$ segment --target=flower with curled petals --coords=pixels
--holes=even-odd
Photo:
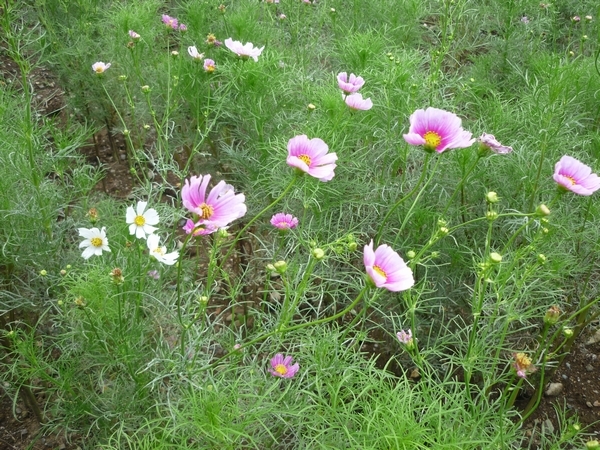
[[[568,190],[580,195],[588,196],[591,195],[600,188],[600,177],[593,172],[591,168],[575,158],[565,155],[555,164],[555,171],[553,177],[554,181],[558,183],[559,187],[564,190]]]
[[[350,95],[344,96],[344,99],[347,106],[353,110],[369,110],[374,106],[370,98],[364,99],[360,93],[355,93]]]
[[[414,285],[414,279],[412,271],[400,256],[387,245],[380,245],[374,252],[373,247],[373,241],[371,240],[370,244],[364,247],[364,263],[367,274],[375,286],[379,288],[383,288],[395,292],[407,290]]]
[[[365,82],[363,78],[352,73],[348,76],[347,72],[342,72],[337,75],[338,85],[341,90],[346,94],[356,93],[364,84]]]
[[[507,154],[513,151],[512,147],[502,145],[492,134],[483,133],[477,140],[480,144],[480,149],[483,156],[491,150],[491,151],[498,154]]]
[[[202,61],[203,57],[204,59],[204,55],[203,53],[199,53],[196,47],[194,46],[189,46],[188,49],[188,54],[196,61]]]
[[[284,356],[278,353],[270,361],[272,369],[269,369],[269,371],[273,376],[283,378],[291,378],[298,372],[299,368],[298,363],[292,364],[293,360],[292,356]]]
[[[425,110],[420,109],[414,112],[410,117],[410,125],[409,132],[403,135],[405,141],[412,145],[422,145],[426,151],[441,153],[448,149],[466,148],[472,145],[475,140],[470,132],[463,130],[460,118],[454,114],[447,111],[430,107]]]
[[[233,41],[232,38],[227,38],[224,43],[226,47],[243,59],[247,59],[251,57],[256,63],[258,61],[258,57],[263,52],[264,46],[260,48],[256,47],[250,42],[243,44],[239,41]]]
[[[160,245],[160,237],[155,234],[150,234],[147,239],[147,246],[149,250],[149,254],[160,262],[167,265],[174,265],[177,261],[179,257],[179,251],[174,251],[168,254],[165,247]]]
[[[328,153],[329,148],[325,142],[318,138],[308,139],[307,135],[298,135],[288,141],[288,151],[287,164],[300,170],[324,182],[331,180],[334,176],[335,162],[338,159],[336,153]]]

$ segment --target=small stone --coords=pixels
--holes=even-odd
[[[593,406],[595,407],[599,407],[600,405],[600,401],[596,400],[595,402],[594,400]]]
[[[561,383],[549,383],[545,393],[548,396],[556,396],[560,394],[562,392],[563,388],[563,384]]]
[[[19,432],[21,436],[22,437],[27,436],[29,432],[28,431],[28,430],[24,428],[24,429],[19,430]]]
[[[590,409],[591,407],[592,409],[593,405],[591,402],[587,401],[586,404]]]
[[[586,341],[585,345],[590,345],[600,342],[600,329],[598,329],[592,337]]]
[[[546,419],[543,424],[544,424],[544,432],[547,434],[553,434],[554,432],[554,427],[550,419]]]
[[[594,367],[590,364],[587,364],[589,365],[585,365],[587,366],[585,367],[587,371],[591,372],[594,371]]]

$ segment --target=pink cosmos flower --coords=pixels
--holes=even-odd
[[[183,31],[181,32],[187,31],[187,26],[184,24],[180,24],[179,27],[179,31]]]
[[[189,46],[188,49],[188,53],[193,59],[197,61],[201,61],[204,57],[204,55],[203,53],[199,53],[196,47],[194,46]]]
[[[231,222],[245,215],[247,209],[245,203],[245,196],[242,194],[235,194],[232,186],[221,181],[207,193],[207,188],[211,178],[210,174],[202,176],[192,176],[189,180],[185,180],[185,184],[182,190],[182,200],[184,207],[195,214],[195,220],[188,220],[184,229],[189,233],[193,231],[195,235],[200,234],[210,234],[220,228],[226,227]]]
[[[107,69],[111,67],[111,63],[97,62],[92,65],[92,67],[93,71],[97,74],[101,74],[105,72]]]
[[[204,61],[203,67],[205,71],[211,73],[215,71],[216,67],[215,61],[207,58]]]
[[[401,330],[400,332],[397,332],[397,337],[400,342],[401,343],[405,345],[412,341],[412,330],[408,328],[408,331]]]
[[[178,19],[165,14],[163,14],[162,17],[162,22],[169,28],[174,29],[172,30],[177,30],[179,26]]]
[[[281,230],[288,230],[297,227],[298,223],[298,219],[291,214],[279,213],[273,215],[270,222],[273,226]]]
[[[287,164],[300,170],[324,182],[331,180],[334,176],[335,162],[338,159],[336,153],[328,153],[328,146],[324,141],[318,138],[308,139],[307,135],[298,135],[288,141],[288,151]]]
[[[472,145],[475,140],[471,138],[472,134],[462,129],[460,118],[454,114],[447,111],[430,107],[425,110],[420,109],[414,112],[410,117],[410,126],[408,134],[403,135],[405,141],[412,145],[422,145],[426,151],[442,153],[446,149],[466,148]]]
[[[352,73],[349,78],[347,72],[342,72],[337,75],[338,84],[339,88],[347,94],[355,93],[363,86],[365,82],[363,78]]]
[[[513,151],[512,147],[503,145],[495,139],[494,135],[484,133],[477,139],[480,143],[481,147],[485,150],[489,149],[498,154],[507,154]]]
[[[370,98],[363,99],[361,93],[356,93],[349,95],[343,95],[345,98],[345,102],[351,109],[356,110],[368,110],[372,108],[373,104]]]
[[[252,43],[249,42],[243,45],[240,41],[233,41],[231,37],[225,40],[225,46],[233,52],[239,56],[244,59],[253,58],[256,63],[258,60],[258,56],[263,52],[264,46],[260,48],[255,48]]]
[[[141,37],[139,34],[132,30],[129,30],[128,33],[131,39],[135,40],[139,40]]]
[[[292,365],[293,357],[289,356],[284,356],[278,352],[270,361],[272,368],[268,371],[274,376],[284,378],[291,378],[298,372],[299,368],[298,363]]]
[[[600,177],[594,173],[592,173],[592,169],[575,158],[565,155],[556,163],[553,177],[554,181],[558,183],[560,187],[580,195],[588,196],[592,194],[600,188]]]
[[[376,286],[380,288],[384,288],[394,292],[406,290],[414,285],[414,280],[412,271],[406,264],[402,258],[387,245],[381,245],[373,252],[373,241],[371,240],[370,244],[364,247],[364,262],[367,274]]]

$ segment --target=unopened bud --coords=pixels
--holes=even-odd
[[[63,276],[65,276],[67,273],[67,271],[63,269],[60,271],[60,275]]]
[[[491,191],[487,193],[485,197],[487,202],[491,204],[497,203],[499,202],[499,198],[496,192]]]
[[[203,295],[198,297],[198,303],[204,306],[208,304],[209,300],[209,297]]]
[[[351,242],[349,243],[348,244],[348,250],[352,252],[357,250],[357,243],[355,242]]]
[[[125,75],[121,75],[117,78],[121,81],[125,81],[127,80],[127,76]]]
[[[43,277],[47,276],[47,271],[45,270],[41,270],[40,273],[41,276]]]
[[[442,227],[438,230],[438,234],[443,237],[448,235],[449,233],[449,229],[446,227]]]
[[[544,204],[540,204],[536,209],[536,214],[539,216],[546,216],[550,215],[550,211],[548,207]]]
[[[148,85],[145,85],[141,86],[141,91],[144,93],[149,93],[151,89],[150,88]]]
[[[497,264],[501,262],[502,261],[502,257],[499,253],[495,252],[491,252],[493,253],[490,253],[489,258],[490,262]]]
[[[88,212],[88,217],[91,223],[94,224],[97,222],[99,217],[98,212],[96,208],[90,208]]]
[[[320,260],[322,260],[323,259],[325,255],[325,251],[323,249],[319,248],[314,248],[312,251],[312,255],[315,259]]]
[[[586,443],[586,448],[589,449],[596,449],[600,448],[600,442],[597,440],[591,440],[587,442]]]
[[[498,217],[498,213],[494,211],[487,211],[485,215],[488,220],[493,221],[497,219]]]
[[[274,263],[273,266],[276,272],[283,274],[286,272],[287,268],[287,264],[285,261],[281,260]]]
[[[557,323],[561,314],[561,311],[558,306],[554,305],[553,304],[547,311],[544,317],[544,321],[546,324],[553,325]]]
[[[406,253],[408,259],[412,259],[416,257],[416,252],[411,250]]]
[[[545,264],[547,259],[545,255],[543,254],[538,254],[537,257],[538,262],[541,264]]]
[[[563,328],[563,330],[562,331],[564,336],[568,338],[572,337],[574,333],[573,329],[569,328]]]
[[[314,104],[310,103],[307,105],[307,109],[310,111],[314,111],[316,108],[316,106]]]

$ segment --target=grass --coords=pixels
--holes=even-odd
[[[598,171],[599,138],[598,6],[587,0],[542,4],[537,1],[322,1],[238,2],[183,0],[178,2],[90,0],[45,2],[8,2],[3,12],[2,59],[14,61],[19,71],[2,73],[0,112],[0,244],[2,346],[0,361],[5,389],[13,398],[43,393],[39,414],[46,430],[84,437],[85,448],[461,448],[579,448],[586,440],[576,418],[559,409],[555,433],[527,437],[523,423],[535,410],[542,387],[587,324],[597,317],[598,205],[594,195],[558,194],[552,175],[557,160],[569,154]],[[243,194],[247,212],[221,231],[196,238],[180,230],[191,214],[182,207],[181,187],[191,176],[208,174]],[[514,149],[509,155],[482,154],[478,145],[431,154],[406,142],[410,115],[429,106],[453,112],[474,138],[489,132]],[[110,166],[92,164],[78,151],[102,130],[126,143],[125,165],[135,184],[127,198],[113,198],[94,188]],[[375,288],[365,272],[362,249],[372,240],[398,252],[414,275],[415,285],[398,293]],[[298,135],[322,139],[337,156],[334,178],[326,182],[298,174],[286,164],[288,141]],[[158,231],[165,252],[179,251],[177,265],[160,264],[143,239],[130,235],[124,212],[141,200],[160,214]],[[65,93],[65,110],[55,118],[38,113],[31,77],[38,65],[51,69]],[[348,109],[335,77],[342,71],[365,78],[360,93],[375,104],[368,112]],[[110,251],[82,260],[78,228],[105,228]],[[257,61],[242,59],[222,45],[209,44],[208,34],[223,42],[228,37],[264,48]],[[277,352],[293,356],[301,370],[291,379],[270,376],[270,360]],[[299,218],[299,226],[284,235],[269,224],[271,215],[281,210]],[[187,54],[192,45],[217,65],[212,73]],[[517,376],[516,353],[530,357],[525,378]],[[160,20],[163,14],[177,18],[188,30],[171,30]],[[533,399],[525,409],[515,407],[516,396],[525,391]],[[395,336],[399,330],[412,330],[413,343],[401,344]],[[99,60],[112,65],[101,75],[89,70]],[[546,313],[558,307],[558,318]]]

